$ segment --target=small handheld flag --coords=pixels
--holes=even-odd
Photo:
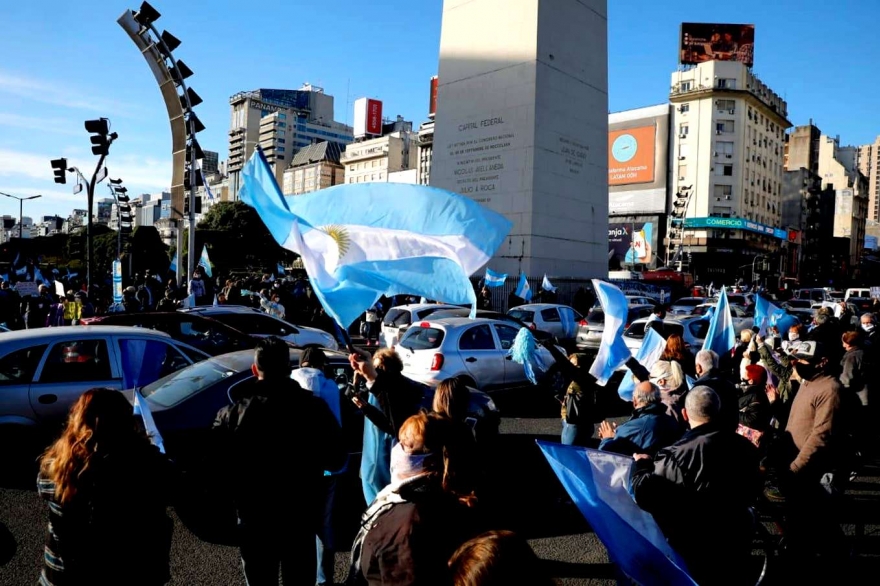
[[[203,245],[203,249],[199,260],[198,265],[204,269],[205,273],[209,278],[212,277],[212,271],[211,264],[206,246]]]
[[[666,340],[653,328],[646,328],[646,332],[641,346],[635,357],[637,361],[643,365],[649,371],[660,358],[665,350],[666,346]],[[620,398],[627,401],[631,401],[635,386],[632,376],[632,371],[628,369],[618,388],[618,394]]]
[[[548,278],[546,274],[545,274],[543,278],[542,285],[542,289],[546,291],[555,292],[557,288],[552,285]]]
[[[524,273],[521,272],[519,282],[514,294],[528,302],[531,301],[532,297],[530,286]]]
[[[618,287],[605,281],[594,279],[593,286],[605,315],[604,328],[599,349],[593,364],[590,369],[590,374],[597,378],[597,384],[604,386],[611,377],[616,369],[632,356],[624,342],[623,337],[628,311],[628,303],[626,297]]]
[[[497,273],[493,271],[487,267],[486,272],[484,278],[484,282],[487,287],[499,287],[503,286],[509,274]]]
[[[702,350],[713,350],[720,356],[722,356],[734,348],[736,336],[730,309],[726,293],[726,288],[722,287],[718,303],[710,322]]]

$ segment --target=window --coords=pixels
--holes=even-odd
[[[516,328],[504,325],[495,325],[496,332],[499,338],[502,350],[509,350],[512,346],[518,332]]]
[[[736,79],[732,78],[720,78],[717,82],[717,87],[725,89],[736,89]]]
[[[732,196],[732,185],[714,185],[714,193],[715,197],[728,197]]]
[[[102,339],[76,340],[57,343],[51,350],[41,373],[40,383],[53,383],[95,381],[104,381],[112,379],[111,369],[106,341]]]
[[[286,128],[286,123],[284,122],[278,122],[278,127],[282,128]]]
[[[729,141],[718,141],[716,144],[716,152],[721,156],[727,155],[727,158],[731,158],[734,152],[734,143]]]
[[[355,171],[355,165],[350,165],[349,170],[350,171]]]
[[[277,137],[276,142],[281,144],[286,143],[286,140],[283,138],[278,138]]]
[[[279,113],[278,116],[279,119],[286,119],[286,114],[284,113]]]
[[[23,384],[29,384],[32,380],[40,359],[44,355],[47,345],[42,345],[18,350],[4,356],[0,361],[0,386]]]
[[[734,120],[719,120],[716,124],[716,133],[734,133]]]
[[[685,144],[681,144],[679,147],[679,154],[680,158],[685,159],[688,157],[689,153],[689,145]]]
[[[717,176],[733,176],[733,165],[715,165],[714,170],[714,174]]]
[[[544,323],[551,322],[560,322],[561,320],[559,313],[556,308],[549,308],[541,311],[541,317]]]
[[[678,176],[681,180],[687,176],[687,165],[679,165],[678,170]]]
[[[245,333],[252,335],[264,335],[285,336],[298,333],[294,328],[275,318],[265,315],[235,314],[214,314],[209,316]]]
[[[685,113],[689,112],[689,104],[682,104],[679,109],[679,110],[681,113]]]
[[[444,337],[444,333],[441,329],[431,328],[415,327],[407,330],[400,342],[399,345],[410,350],[426,350],[440,348]]]
[[[495,343],[489,325],[484,324],[470,328],[463,333],[459,341],[459,350],[495,350]]]
[[[163,347],[161,351],[157,349],[156,354],[151,356],[158,364],[153,363],[142,371],[142,376],[146,376],[146,373],[150,373],[151,377],[150,381],[159,379],[169,375],[190,365],[190,361],[174,346],[164,341],[149,341],[149,345],[160,345]],[[127,342],[135,342],[135,340],[127,339],[121,339],[119,342],[120,349],[125,346]],[[204,355],[199,355],[193,360],[200,361],[205,359]]]
[[[681,136],[685,136],[688,134],[689,128],[688,124],[681,124],[679,128],[679,133]]]
[[[679,90],[682,92],[686,92],[691,90],[692,88],[692,81],[682,81],[679,85]]]
[[[718,110],[729,111],[731,112],[735,110],[735,106],[736,104],[735,100],[729,99],[722,99],[716,101],[716,105]]]
[[[276,151],[281,152],[285,151],[285,147],[276,147]]]

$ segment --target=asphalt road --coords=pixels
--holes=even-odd
[[[488,499],[502,520],[499,527],[515,530],[526,536],[560,586],[578,585],[609,586],[617,584],[606,551],[578,512],[567,500],[563,490],[535,445],[535,439],[557,440],[560,426],[552,400],[540,395],[536,389],[495,395],[504,416],[498,445],[485,465],[493,486]],[[21,486],[0,488],[0,521],[6,524],[17,542],[16,552],[7,564],[0,566],[0,585],[13,586],[34,584],[38,580],[46,522],[46,509],[27,480]],[[171,555],[173,585],[239,586],[243,584],[237,549],[200,542],[175,516],[175,529]],[[877,575],[880,568],[880,517],[877,513],[880,500],[880,468],[873,466],[854,483],[852,493],[861,503],[863,513],[856,513],[853,517],[869,519],[858,555],[851,566],[864,575]],[[341,583],[347,569],[348,551],[337,553],[335,579]],[[848,526],[846,531],[852,535],[855,528]],[[786,583],[785,578],[773,583]]]

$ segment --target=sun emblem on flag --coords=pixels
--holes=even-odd
[[[349,249],[351,244],[350,236],[347,230],[344,226],[336,225],[327,225],[318,229],[333,239],[338,248],[339,258],[343,258]]]

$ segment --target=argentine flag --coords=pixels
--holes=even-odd
[[[789,314],[783,309],[775,305],[761,295],[757,295],[755,303],[754,320],[754,324],[760,328],[760,335],[765,335],[767,327],[775,326],[778,330],[783,337],[789,329],[798,323],[797,318]]]
[[[530,286],[524,273],[520,272],[520,279],[514,294],[528,302],[531,301],[532,297]]]
[[[171,259],[171,263],[169,269],[170,272],[174,272],[176,275],[177,271],[177,257],[175,253],[175,256]]]
[[[144,428],[153,444],[164,454],[165,451],[163,439],[156,425],[147,401],[142,398],[139,389],[143,386],[151,383],[160,378],[163,361],[167,349],[164,342],[129,339],[119,341],[122,361],[123,388],[133,390],[133,406],[135,415],[140,415],[144,424]]]
[[[721,357],[735,347],[735,331],[728,301],[726,294],[726,287],[722,287],[717,306],[711,319],[702,350],[713,350]]]
[[[282,276],[286,275],[285,269],[284,269],[283,265],[279,262],[277,265],[276,270],[278,274]]]
[[[686,570],[684,562],[668,543],[652,515],[642,510],[633,500],[629,491],[630,472],[634,462],[632,458],[608,452],[542,441],[537,441],[538,446],[574,503],[607,549],[611,562],[636,585],[697,586]]]
[[[631,357],[631,353],[622,338],[628,313],[628,301],[620,289],[614,285],[605,281],[593,279],[593,286],[605,315],[603,331],[599,349],[589,372],[597,379],[597,384],[604,386],[612,376],[615,370]]]
[[[545,274],[543,278],[542,285],[542,289],[546,291],[555,292],[557,288],[553,286],[551,282],[549,280],[546,274]]]
[[[664,352],[666,347],[666,339],[662,336],[653,328],[647,328],[642,344],[635,356],[636,360],[644,366],[649,371],[660,358]],[[632,377],[632,372],[628,367],[618,388],[618,394],[620,398],[626,401],[631,401],[635,387],[635,383]]]
[[[212,274],[211,263],[209,258],[207,249],[205,245],[203,245],[203,249],[201,253],[198,265],[203,268],[207,277],[211,278]]]
[[[375,183],[345,184],[293,198],[283,196],[261,150],[257,149],[242,171],[243,185],[239,194],[242,201],[254,208],[275,239],[285,248],[300,255],[313,289],[327,312],[345,329],[383,295],[391,296],[404,293],[454,304],[470,304],[475,313],[476,295],[469,277],[488,262],[509,231],[511,222],[465,197],[447,191],[420,185]]]
[[[496,273],[487,267],[486,272],[484,278],[484,284],[488,287],[499,287],[503,286],[509,274]]]

